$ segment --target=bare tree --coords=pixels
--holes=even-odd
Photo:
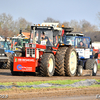
[[[62,23],[65,27],[70,27],[69,22],[66,22],[66,21]]]
[[[7,14],[3,13],[0,15],[0,25],[1,29],[0,34],[5,36],[6,37],[10,36],[10,33],[9,32],[13,31],[13,22],[14,24],[13,18],[10,14],[6,15]]]
[[[46,22],[55,22],[59,23],[59,21],[49,17],[48,16],[46,20],[43,21]]]
[[[23,18],[19,18],[15,23],[15,33],[18,34],[20,29],[22,29],[22,31],[30,31],[30,28],[28,27],[31,27],[32,23],[27,21],[25,21],[27,20]]]
[[[74,32],[80,32],[81,29],[80,28],[79,22],[75,20],[71,20],[69,24],[70,26],[74,28]]]
[[[84,32],[91,32],[99,30],[98,29],[96,25],[93,25],[89,22],[85,20],[81,20],[83,21],[80,21],[81,31]]]

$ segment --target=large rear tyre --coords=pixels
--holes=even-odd
[[[69,47],[66,53],[65,58],[65,68],[64,66],[65,70],[65,74],[66,76],[70,76],[71,77],[76,75],[77,69],[77,55],[76,51],[73,47]]]
[[[96,60],[94,59],[88,59],[86,62],[85,69],[87,70],[89,70],[87,69],[92,70],[92,76],[96,76],[97,72],[98,69]]]
[[[13,53],[13,54],[9,56],[10,62],[12,62],[15,56],[17,57],[21,57],[22,55],[22,53],[17,52]]]
[[[40,68],[40,72],[41,76],[53,76],[54,75],[55,67],[55,59],[53,54],[49,53],[44,53],[41,59]]]
[[[9,57],[7,64],[6,69],[10,69],[10,63],[11,65],[10,61],[11,62],[10,56],[13,54],[9,53],[6,53],[7,57]]]
[[[64,62],[65,58],[65,55],[68,48],[69,47],[59,47],[56,54],[55,63],[56,68],[55,69],[55,75],[65,76],[64,66],[65,60]]]

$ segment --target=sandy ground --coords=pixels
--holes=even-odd
[[[89,88],[72,88],[68,89],[70,88],[56,89],[42,89],[38,90],[24,91],[26,90],[22,91],[20,90],[19,92],[16,88],[15,91],[12,91],[8,92],[8,91],[0,93],[1,94],[10,96],[6,99],[13,100],[11,99],[15,100],[14,99],[20,100],[24,99],[25,100],[56,100],[58,99],[56,98],[61,98],[57,100],[66,100],[66,99],[69,100],[71,99],[78,100],[76,99],[81,100],[78,98],[82,98],[81,99],[84,100],[83,98],[86,98],[86,100],[94,100],[96,99],[96,95],[99,94],[100,94],[100,88],[94,87],[96,88],[92,88],[93,87]]]
[[[33,90],[25,91],[25,90],[23,91],[16,88],[14,90],[16,91],[7,91],[3,92],[5,91],[0,92],[0,94],[8,95],[9,97],[6,99],[11,100],[23,100],[21,99],[28,100],[62,100],[60,99],[65,100],[81,100],[79,99],[84,100],[84,99],[89,100],[95,100],[95,99],[97,100],[96,97],[97,94],[100,94],[100,86],[99,88],[97,87],[92,88],[92,87],[90,88],[64,88],[60,89],[54,88],[56,89],[47,89]],[[100,79],[100,71],[98,71],[97,76],[83,76],[79,77],[75,76],[75,77],[57,76],[49,77],[33,76],[31,75],[25,76],[12,76],[9,69],[0,69],[0,82],[17,82],[19,81],[23,82],[34,81],[38,81],[42,80],[40,81],[53,80],[64,80],[69,79],[73,80],[78,79]],[[1,97],[0,100],[2,100]]]
[[[24,76],[12,76],[10,70],[8,69],[0,69],[0,82],[23,82],[36,81],[40,81],[53,80],[63,80],[70,79],[68,80],[72,79],[70,80],[84,79],[100,79],[100,71],[98,71],[97,76],[83,76],[79,77],[77,76],[73,77],[63,76],[56,76],[48,77],[34,76],[30,75]]]

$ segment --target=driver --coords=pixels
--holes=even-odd
[[[42,41],[45,41],[44,45],[45,44],[46,45],[50,45],[50,42],[48,37],[44,35],[46,34],[43,32],[42,33]]]
[[[84,47],[84,44],[81,40],[78,46],[79,47]]]
[[[46,42],[49,40],[47,36],[46,37],[44,31],[42,34],[42,40],[46,40]]]

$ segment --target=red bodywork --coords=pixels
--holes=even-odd
[[[14,57],[14,66],[13,71],[17,71],[28,72],[35,72],[36,62],[35,58],[31,58],[21,57]],[[33,68],[33,66],[34,66],[34,67]]]
[[[99,49],[94,49],[92,50],[96,53],[98,53],[98,57],[97,60],[98,58],[98,63],[100,63],[100,56]]]
[[[41,50],[45,50],[46,48],[46,46],[44,45],[36,44],[36,47],[35,48],[31,47],[26,47],[26,50],[25,50],[27,53],[27,49],[35,49],[35,57],[34,58],[32,57],[14,57],[14,60],[13,63],[14,61],[13,66],[13,71],[22,72],[36,72],[36,67],[39,67],[40,65],[39,61],[41,60],[41,56],[42,56],[44,52],[42,51]],[[57,50],[59,46],[59,45],[58,43],[57,47],[52,47],[53,51],[52,49],[52,52],[55,56]],[[40,49],[39,52],[39,59],[36,58],[37,55],[36,50],[39,49]]]

